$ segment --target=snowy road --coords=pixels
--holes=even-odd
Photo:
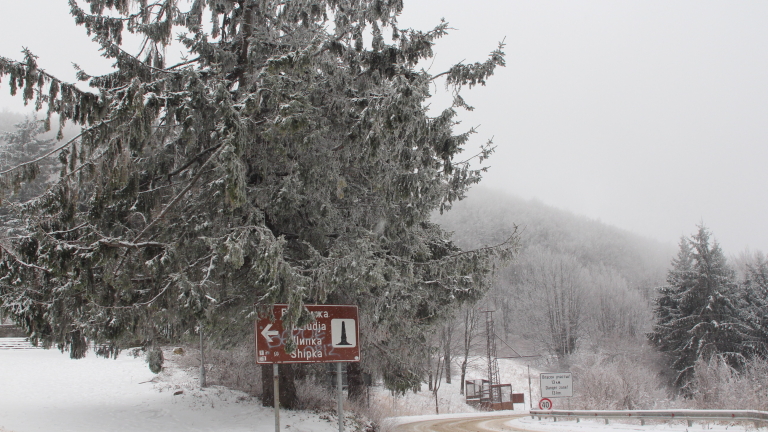
[[[529,429],[514,427],[506,424],[511,420],[525,416],[522,414],[517,414],[513,415],[507,414],[506,415],[496,416],[465,417],[442,419],[434,419],[402,424],[395,428],[396,432],[476,432],[523,431],[529,431]]]
[[[583,420],[578,423],[574,420],[558,421],[533,419],[530,415],[517,412],[508,412],[504,414],[497,414],[491,413],[438,416],[423,416],[410,418],[400,417],[400,423],[394,428],[394,432],[511,432],[515,431],[530,432],[606,432],[610,431],[641,432],[661,431],[670,432],[688,432],[697,430],[738,432],[755,431],[755,427],[750,424],[736,423],[728,423],[722,424],[696,422],[690,429],[684,421],[669,422],[659,421],[655,424],[640,425],[637,421],[627,422],[612,422],[606,425],[602,420]]]

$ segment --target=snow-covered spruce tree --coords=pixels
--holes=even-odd
[[[759,354],[763,358],[768,358],[768,261],[762,253],[758,252],[752,258],[746,265],[746,273],[742,285],[742,292],[744,303],[743,311],[752,333],[748,343],[755,354]]]
[[[671,267],[667,275],[667,285],[659,288],[657,296],[654,300],[654,313],[655,321],[652,331],[648,334],[648,338],[660,351],[669,353],[681,345],[687,338],[687,332],[673,325],[681,316],[679,301],[681,292],[686,291],[692,287],[695,276],[692,249],[688,238],[682,237],[679,244],[679,250],[677,256],[672,260]]]
[[[484,82],[505,59],[500,45],[485,62],[457,65],[435,76],[416,68],[419,62],[432,56],[433,41],[447,33],[447,22],[427,32],[397,28],[397,18],[404,4],[398,0],[325,0],[281,2],[269,0],[141,0],[70,0],[72,16],[100,44],[102,55],[115,60],[115,72],[102,76],[78,75],[96,90],[87,92],[47,74],[28,51],[22,62],[0,57],[0,74],[23,99],[84,127],[80,136],[61,146],[62,179],[42,197],[26,206],[26,235],[4,240],[0,267],[0,303],[36,341],[70,350],[72,357],[82,357],[86,341],[96,342],[101,355],[116,355],[127,343],[150,345],[179,338],[202,322],[211,336],[223,341],[244,340],[252,329],[255,307],[286,301],[293,325],[307,321],[303,303],[347,303],[360,305],[365,368],[391,369],[389,376],[415,376],[408,345],[423,339],[426,328],[457,304],[482,296],[493,260],[510,252],[513,242],[474,251],[461,251],[451,243],[449,235],[429,220],[430,211],[448,209],[483,173],[469,167],[469,159],[484,160],[493,150],[489,142],[475,157],[458,158],[472,131],[454,134],[456,108],[468,108],[458,91]],[[430,118],[425,109],[430,87],[438,78],[455,91],[454,105]],[[188,56],[180,63],[168,66],[162,54],[176,32]],[[126,31],[145,38],[140,53],[127,53],[120,44]],[[0,184],[6,192],[18,181],[14,174],[35,164],[2,173]]]
[[[733,367],[743,364],[750,332],[736,303],[740,301],[734,280],[734,273],[716,241],[710,241],[710,234],[706,227],[699,226],[698,232],[689,239],[682,239],[679,253],[668,276],[669,286],[663,288],[655,310],[657,322],[649,338],[662,351],[671,355],[677,376],[674,382],[686,392],[694,391],[690,386],[697,360],[709,361],[715,355],[724,359]]]
[[[43,139],[39,136],[46,130],[46,122],[33,118],[27,117],[22,121],[14,125],[14,131],[6,132],[0,132],[0,171],[5,171],[17,166],[37,159],[45,155],[54,148],[55,140],[51,139]],[[14,187],[7,198],[12,202],[26,202],[43,194],[53,181],[58,170],[56,158],[45,158],[38,163],[29,165],[25,169],[19,169],[14,171],[15,178]],[[8,208],[2,208],[0,212],[6,213]]]
[[[49,158],[32,165],[27,163],[43,156],[52,150],[55,143],[53,139],[41,139],[40,135],[45,128],[45,123],[34,118],[27,117],[14,125],[14,130],[9,132],[0,132],[0,171],[5,171],[26,163],[24,168],[14,170],[12,177],[12,187],[4,197],[0,195],[0,224],[3,228],[3,235],[0,239],[0,249],[12,249],[10,239],[20,234],[24,235],[24,221],[20,213],[20,209],[23,204],[42,195],[52,183],[56,176],[58,168],[56,158]],[[6,315],[0,310],[0,317]]]

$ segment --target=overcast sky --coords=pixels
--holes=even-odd
[[[531,198],[675,245],[681,235],[691,235],[702,220],[710,228],[727,253],[736,254],[747,248],[768,252],[768,65],[768,1],[619,1],[405,0],[405,12],[400,19],[400,27],[431,28],[443,17],[456,29],[436,46],[437,59],[426,65],[435,74],[457,61],[482,61],[501,39],[506,39],[507,66],[490,79],[488,86],[463,93],[476,110],[462,115],[462,128],[480,125],[477,143],[492,137],[498,146],[484,183],[488,186]],[[74,80],[72,61],[94,74],[106,72],[110,63],[98,57],[83,28],[73,26],[65,0],[0,0],[0,56],[21,59],[20,48],[25,45],[40,57],[39,66],[66,80]],[[10,100],[5,80],[0,88],[0,110],[27,111],[15,100]]]

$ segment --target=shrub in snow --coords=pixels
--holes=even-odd
[[[575,409],[650,409],[655,407],[659,400],[668,399],[659,372],[640,354],[620,350],[615,353],[605,351],[591,352],[579,352],[569,357],[570,369],[573,374],[574,397],[571,399]]]
[[[254,363],[252,342],[225,349],[207,349],[205,353],[206,379],[208,385],[217,386],[223,386],[247,393],[252,396],[260,396],[262,392],[261,371],[261,366]],[[170,359],[184,369],[199,369],[200,361],[200,348],[187,346],[180,355],[174,351],[175,355]],[[271,374],[271,365],[268,366]]]
[[[714,356],[708,360],[699,359],[695,364],[692,383],[691,402],[694,408],[705,409],[749,409],[764,410],[768,409],[768,361],[760,358],[754,358],[746,362],[742,369],[737,370],[728,364],[727,360],[720,356]]]
[[[164,357],[161,349],[157,347],[153,347],[148,351],[146,356],[146,360],[149,366],[150,371],[157,374],[161,371],[164,361]]]
[[[300,409],[309,410],[317,412],[333,412],[337,409],[336,388],[330,388],[315,377],[310,376],[305,379],[298,381],[296,386],[298,395]],[[345,394],[344,402],[348,401]]]

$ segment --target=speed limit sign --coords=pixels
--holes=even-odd
[[[539,402],[539,409],[544,410],[551,410],[553,405],[552,402],[549,398],[542,398]]]

